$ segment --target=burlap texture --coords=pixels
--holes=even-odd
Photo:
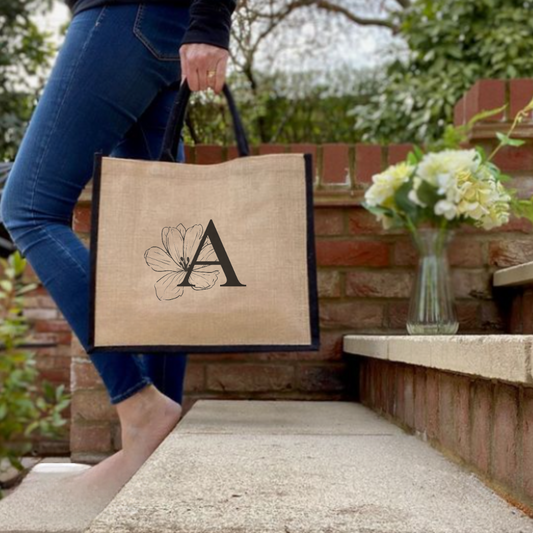
[[[305,163],[302,154],[277,154],[241,158],[215,165],[195,165],[102,157],[98,223],[94,319],[94,345],[98,347],[182,345],[218,346],[231,345],[299,345],[311,342],[308,283]],[[214,224],[241,286],[223,287],[227,277],[219,264],[203,270],[220,271],[212,287],[200,290],[184,286],[182,295],[172,299],[159,299],[155,287],[156,282],[172,270],[179,271],[180,267],[173,261],[169,271],[156,271],[148,264],[155,251],[167,262],[162,234],[177,236],[177,231],[162,229],[180,226],[191,231],[206,230],[210,219]],[[208,260],[218,260],[215,253]],[[168,295],[176,294],[170,286]]]

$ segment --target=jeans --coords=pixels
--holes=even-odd
[[[26,258],[41,282],[53,299],[85,350],[88,345],[90,251],[71,228],[72,213],[80,194],[92,175],[94,153],[131,159],[158,159],[167,119],[176,96],[180,77],[179,47],[189,20],[188,8],[165,5],[124,4],[90,8],[73,17],[45,87],[29,123],[1,197],[0,214],[5,227],[19,251]],[[151,383],[181,405],[187,353],[147,353],[102,352],[89,355],[107,390],[112,404],[119,403]],[[177,155],[177,161],[184,162],[184,148],[181,140]]]

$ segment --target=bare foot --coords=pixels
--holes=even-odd
[[[153,385],[148,385],[137,393],[116,405],[121,424],[122,449],[98,464],[72,478],[78,489],[85,491],[89,494],[97,492],[103,497],[109,499],[113,497],[135,473],[173,429],[181,418],[182,408],[180,404],[174,401],[162,393]]]

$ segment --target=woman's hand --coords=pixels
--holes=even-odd
[[[226,68],[229,55],[228,51],[222,48],[206,44],[185,44],[180,47],[181,74],[182,82],[185,77],[189,86],[192,91],[203,91],[210,87],[214,90],[216,94],[220,93],[224,84],[226,75]]]

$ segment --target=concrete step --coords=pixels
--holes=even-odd
[[[75,486],[71,484],[75,475],[89,468],[89,465],[66,462],[58,463],[54,461],[44,460],[30,470],[20,485],[0,500],[0,533],[81,533],[89,526],[92,521],[106,506],[109,502],[109,498],[103,498],[99,495],[94,495],[89,499],[84,495],[76,493]]]
[[[92,533],[414,533],[533,533],[533,521],[501,498],[478,479],[414,436],[409,435],[360,404],[344,402],[238,401],[200,400],[128,483],[95,519],[86,531]]]

